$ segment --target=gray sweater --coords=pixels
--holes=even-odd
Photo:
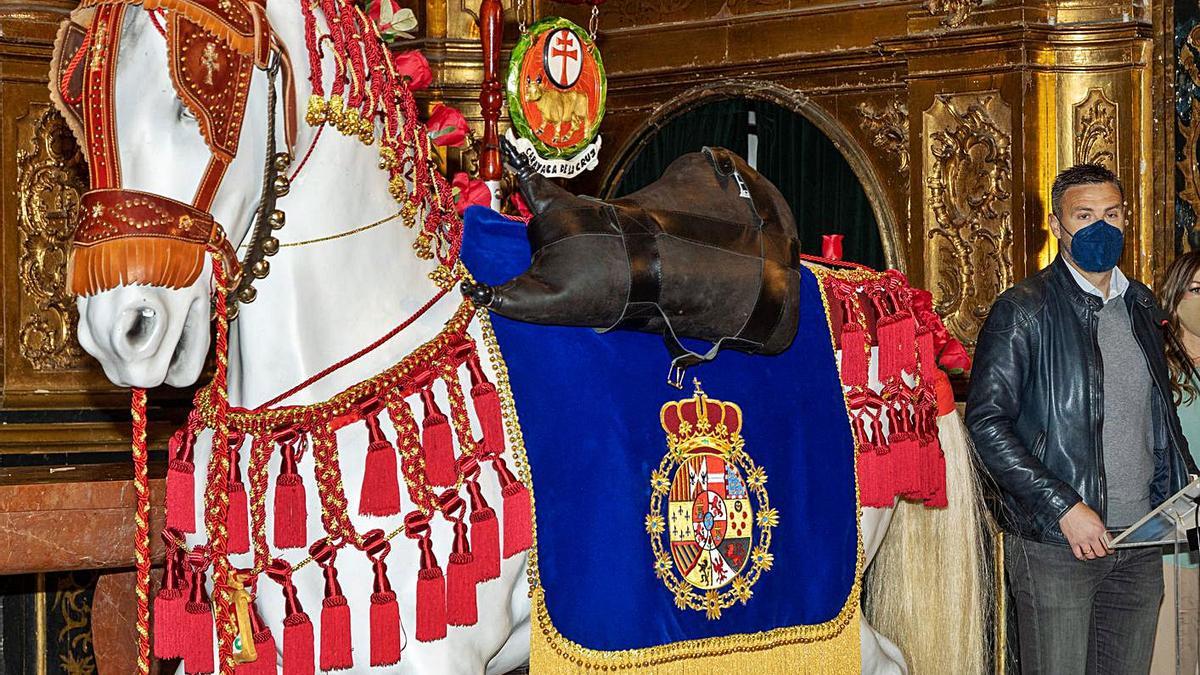
[[[1103,365],[1103,409],[1102,432],[1104,471],[1107,488],[1107,527],[1114,528],[1129,526],[1150,511],[1150,487],[1154,471],[1153,426],[1151,418],[1153,387],[1149,369],[1141,349],[1133,336],[1129,312],[1124,297],[1117,297],[1106,303],[1098,314],[1098,339]]]

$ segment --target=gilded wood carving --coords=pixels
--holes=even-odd
[[[925,215],[927,234],[925,253],[936,311],[943,316],[950,331],[966,344],[972,345],[996,296],[1012,284],[1012,165],[1010,108],[996,92],[938,95],[922,119],[929,142],[924,151]]]
[[[29,129],[30,143],[17,152],[17,166],[19,254],[18,273],[22,291],[19,342],[20,354],[37,370],[58,370],[76,368],[84,364],[84,353],[74,337],[77,314],[74,299],[65,288],[66,264],[80,197],[87,188],[86,167],[72,135],[60,115],[46,104],[35,104],[30,113],[17,123]]]
[[[695,4],[697,0],[641,0],[634,2],[617,2],[612,4],[611,10],[618,22],[622,25],[631,25],[660,23],[671,18],[675,14],[685,11]]]
[[[973,11],[982,4],[984,0],[928,0],[926,7],[933,16],[943,15],[942,24],[950,27],[956,27],[964,23]]]
[[[1084,99],[1073,106],[1074,162],[1098,164],[1113,170],[1117,168],[1117,130],[1115,124],[1117,116],[1117,104],[1108,98],[1100,88],[1092,88]]]
[[[1200,98],[1189,96],[1189,114],[1185,116],[1176,111],[1176,129],[1179,136],[1176,168],[1182,180],[1177,197],[1191,209],[1192,214],[1200,214],[1200,171],[1197,166],[1200,159],[1200,105]],[[1197,58],[1200,54],[1200,25],[1196,25],[1189,33],[1178,51],[1179,64],[1182,70],[1187,73],[1188,82],[1180,82],[1176,85],[1181,92],[1190,92],[1200,86],[1200,69],[1197,65]],[[1195,230],[1193,225],[1193,229],[1185,233],[1194,247]]]
[[[896,156],[901,172],[907,172],[910,160],[908,110],[905,104],[897,100],[892,100],[880,109],[868,102],[859,103],[858,110],[863,118],[860,123],[860,128],[870,136],[872,146],[882,149],[888,154]]]

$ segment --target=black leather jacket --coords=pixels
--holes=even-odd
[[[1105,519],[1107,502],[1101,427],[1103,415],[1103,366],[1097,339],[1097,315],[1103,300],[1081,289],[1060,256],[1054,263],[1006,291],[997,299],[979,337],[965,417],[980,460],[999,493],[995,512],[1004,530],[1035,541],[1067,544],[1058,520],[1081,499]],[[1160,325],[1162,314],[1150,289],[1133,279],[1123,298],[1129,308],[1134,336],[1148,360],[1154,388],[1153,408],[1156,467],[1150,493],[1154,507],[1186,485],[1190,457],[1170,395],[1170,385]]]

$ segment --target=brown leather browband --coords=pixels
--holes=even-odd
[[[235,250],[212,215],[185,203],[155,194],[125,189],[99,189],[86,192],[80,199],[80,219],[75,235],[74,247],[86,248],[109,241],[132,237],[152,237],[202,245],[213,249],[229,260],[235,260]]]

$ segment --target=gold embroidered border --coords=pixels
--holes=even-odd
[[[615,651],[589,649],[564,637],[555,627],[545,604],[538,563],[536,503],[524,441],[506,367],[487,310],[478,310],[484,344],[496,375],[495,382],[500,397],[507,438],[518,476],[529,490],[534,516],[532,524],[533,545],[529,551],[527,571],[530,588],[531,612],[531,673],[577,672],[584,670],[616,671],[636,669],[640,672],[687,674],[751,667],[763,672],[812,673],[855,673],[861,670],[860,617],[859,607],[865,559],[861,528],[861,503],[855,483],[857,556],[854,581],[843,606],[835,617],[821,624],[785,627],[762,632],[676,642],[652,647]],[[828,327],[830,321],[828,300],[821,282],[821,297]],[[827,270],[810,267],[820,282]],[[851,414],[843,396],[848,425]],[[830,332],[830,340],[835,352],[837,346]]]

